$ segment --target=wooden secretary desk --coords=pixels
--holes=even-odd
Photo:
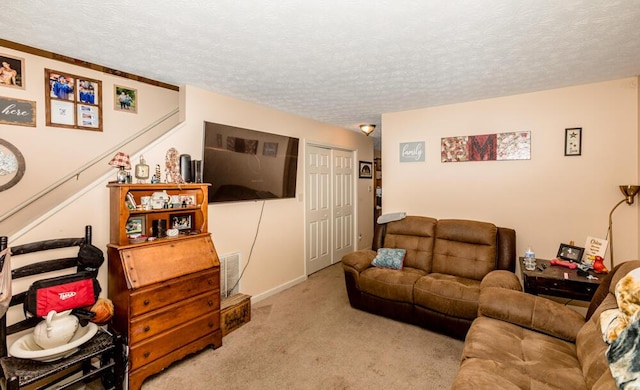
[[[137,390],[148,376],[159,372],[174,362],[211,345],[215,348],[222,346],[222,333],[220,327],[220,265],[218,256],[207,228],[207,196],[208,184],[124,184],[110,183],[110,242],[107,247],[109,266],[109,297],[116,307],[112,326],[125,337],[129,349],[127,377],[130,389]],[[156,238],[152,241],[129,238],[139,236],[150,236],[159,222],[164,220],[168,229],[179,228],[177,236]],[[150,197],[159,192],[165,194],[177,203],[154,204],[154,208],[142,206],[143,198]]]

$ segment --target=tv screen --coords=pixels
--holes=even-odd
[[[204,122],[203,163],[203,182],[210,183],[209,203],[268,199],[295,198],[296,188],[299,140],[296,138],[208,122]]]

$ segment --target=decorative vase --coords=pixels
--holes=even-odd
[[[34,329],[34,342],[44,349],[49,349],[58,347],[67,343],[71,340],[78,328],[79,322],[78,318],[75,316],[70,314],[70,310],[59,313],[51,309],[44,321],[40,322]]]

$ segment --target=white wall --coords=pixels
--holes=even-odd
[[[177,91],[146,84],[105,73],[6,48],[0,46],[0,52],[9,56],[23,58],[25,67],[23,76],[25,88],[21,89],[0,86],[0,96],[32,101],[36,101],[36,127],[31,127],[0,124],[0,137],[14,145],[24,156],[26,163],[25,175],[18,184],[6,191],[0,192],[0,214],[4,213],[95,158],[179,106],[179,95]],[[95,131],[46,126],[45,73],[46,68],[70,74],[102,81],[102,111],[103,131]],[[138,110],[137,114],[114,110],[114,84],[138,90]]]
[[[169,148],[176,148],[178,152],[190,154],[193,159],[202,159],[203,121],[213,122],[276,133],[300,138],[300,157],[304,156],[304,146],[307,141],[356,151],[356,159],[372,161],[373,149],[372,140],[364,135],[254,104],[216,94],[189,86],[181,87],[181,102],[185,121],[174,130],[141,152],[152,169],[157,163],[164,167],[165,155]],[[254,300],[259,300],[301,281],[306,279],[304,259],[304,164],[302,159],[298,167],[297,198],[266,201],[260,229],[250,262],[240,285],[240,291],[253,296]],[[10,244],[19,244],[47,238],[79,236],[83,234],[83,226],[87,224],[93,225],[95,245],[105,250],[109,239],[109,206],[107,182],[115,178],[115,169],[113,175],[109,174],[97,182],[95,187],[82,194],[36,226],[21,234],[16,240],[10,240]],[[262,202],[239,202],[213,205],[209,207],[209,228],[219,256],[240,251],[243,267],[247,261],[258,223]],[[373,234],[373,193],[368,190],[373,184],[372,180],[357,180],[357,236],[362,233],[362,239],[357,242],[358,249],[370,247]],[[99,279],[106,295],[107,278],[106,265],[101,268]],[[132,161],[137,161],[138,156],[134,155]]]
[[[560,243],[572,241],[583,247],[587,236],[606,237],[610,209],[623,197],[618,188],[620,184],[640,184],[638,113],[639,101],[637,77],[620,80],[410,111],[384,114],[382,119],[383,199],[383,212],[405,211],[409,214],[432,216],[438,218],[458,218],[483,220],[515,229],[517,234],[517,251],[521,255],[530,244],[539,258],[555,258]],[[499,133],[500,132],[531,131],[531,160],[445,163],[440,162],[440,143],[442,137]],[[615,263],[640,257],[638,243],[640,214],[637,200],[633,206],[623,204],[614,212]],[[399,163],[399,142],[426,141],[426,160],[421,163]],[[564,129],[572,127],[583,127],[582,156],[564,157]]]
[[[356,160],[372,161],[373,155],[372,140],[364,135],[254,104],[237,100],[193,87],[183,87],[183,99],[186,103],[186,117],[184,137],[191,139],[190,152],[193,158],[201,158],[201,143],[203,123],[205,121],[263,131],[300,138],[299,160],[296,199],[266,200],[259,232],[250,261],[240,285],[241,291],[260,299],[306,278],[304,260],[304,166],[305,144],[310,143],[326,145],[356,151]],[[258,224],[263,202],[240,202],[211,205],[209,209],[209,227],[219,255],[241,252],[242,266],[247,262]],[[368,190],[373,184],[372,180],[357,180],[357,236],[362,233],[362,239],[357,242],[358,249],[370,247],[373,233],[373,193]]]

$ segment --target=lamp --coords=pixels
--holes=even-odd
[[[363,133],[368,136],[375,130],[376,125],[372,124],[364,124],[360,125],[360,128]]]
[[[108,164],[111,166],[119,168],[117,175],[117,183],[126,183],[129,176],[125,169],[130,169],[131,167],[129,156],[128,154],[121,152],[117,152]]]
[[[640,190],[640,186],[636,185],[620,185],[619,187],[625,198],[620,201],[614,206],[609,215],[608,237],[610,244],[611,268],[613,269],[614,265],[613,244],[612,215],[613,213],[618,206],[625,202],[629,205],[632,205],[634,202],[634,198]]]

